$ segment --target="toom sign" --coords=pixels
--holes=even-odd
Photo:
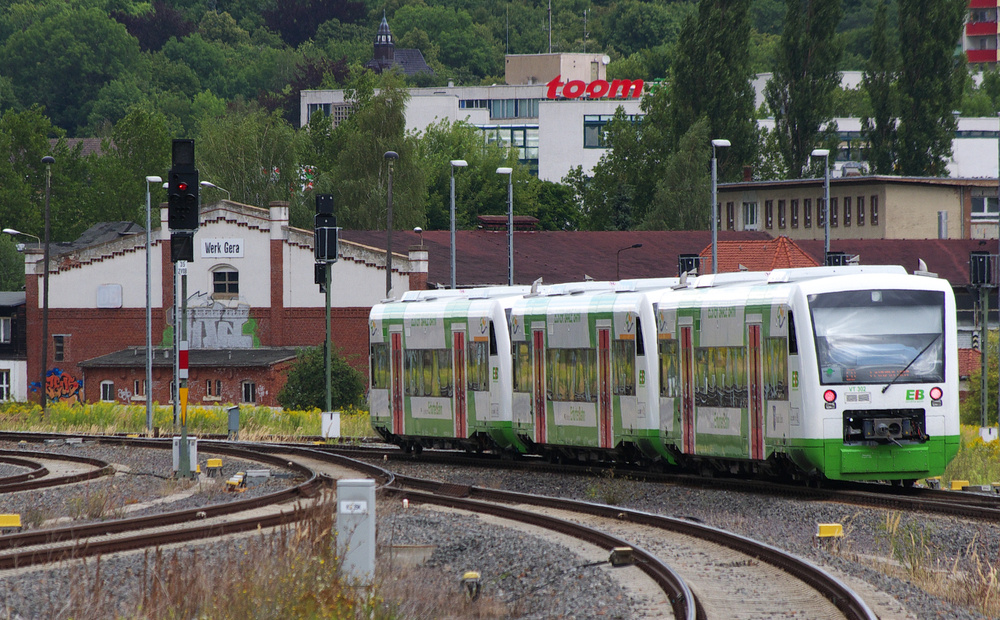
[[[587,83],[580,80],[573,80],[565,83],[560,80],[561,74],[548,83],[547,99],[557,99],[560,95],[556,90],[562,87],[561,96],[568,99],[575,99],[585,95],[587,98],[596,99],[605,97],[612,98],[636,98],[641,97],[644,85],[643,80],[616,79],[610,82],[603,80],[597,80]]]

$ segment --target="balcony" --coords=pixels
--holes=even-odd
[[[966,52],[969,64],[982,63],[997,63],[997,49],[986,50],[967,50]]]
[[[983,21],[981,22],[970,22],[966,23],[966,36],[985,36],[996,35],[998,31],[998,25],[996,21]]]

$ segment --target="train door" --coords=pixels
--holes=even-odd
[[[681,386],[682,408],[682,449],[684,453],[690,454],[694,453],[695,445],[694,384],[694,367],[692,333],[692,325],[680,326],[681,344]]]
[[[392,383],[391,390],[392,432],[397,435],[404,435],[403,379],[402,333],[394,330],[391,334],[391,379]]]
[[[533,405],[535,437],[534,441],[540,444],[546,442],[546,392],[545,369],[544,330],[538,329],[533,329],[532,334],[534,374]]]
[[[764,420],[762,400],[761,338],[761,326],[757,324],[747,325],[749,390],[750,458],[762,461],[764,457]]]
[[[467,402],[466,391],[467,387],[466,376],[466,362],[465,331],[453,331],[454,393],[454,430],[456,438],[464,438],[468,437],[467,422]]]
[[[606,327],[598,328],[598,359],[599,401],[598,424],[599,448],[611,448],[613,440],[611,383],[610,352],[610,329]]]

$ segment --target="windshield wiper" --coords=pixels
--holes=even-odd
[[[940,338],[942,332],[938,332],[924,347],[903,369],[899,371],[895,377],[880,391],[884,394],[891,385],[911,367],[913,363],[923,355],[929,348],[933,344]]]

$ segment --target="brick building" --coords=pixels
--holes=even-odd
[[[324,340],[325,297],[314,282],[313,233],[288,226],[288,203],[273,203],[268,210],[223,200],[202,208],[194,259],[187,268],[187,322],[190,357],[189,402],[194,405],[228,402],[274,406],[297,348],[320,345]],[[93,402],[145,403],[145,370],[145,232],[107,235],[95,241],[52,246],[49,275],[49,343],[46,393],[53,400]],[[367,369],[367,319],[370,307],[384,297],[385,251],[343,240],[332,274],[331,320],[333,341],[359,370]],[[153,401],[171,403],[174,280],[169,245],[169,232],[165,227],[152,231],[151,313],[154,350]],[[27,342],[42,342],[41,252],[35,248],[26,253],[26,296]],[[411,275],[418,286],[426,281],[426,262],[394,254],[392,285],[397,294],[410,288]],[[41,356],[29,348],[27,359],[28,396],[36,399]],[[166,209],[161,207],[161,221],[166,221]]]

